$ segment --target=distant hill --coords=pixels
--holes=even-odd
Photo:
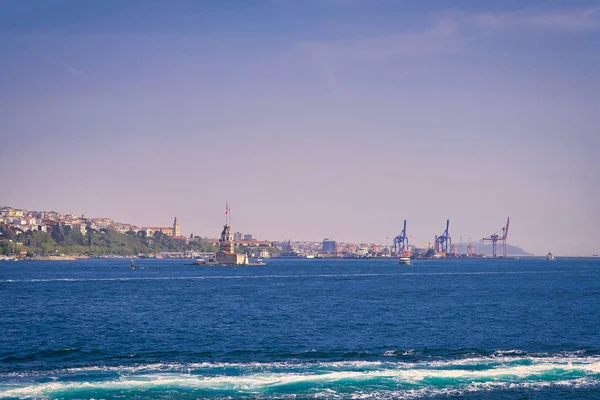
[[[507,256],[533,256],[533,253],[527,252],[521,248],[513,245],[507,244]],[[489,256],[493,256],[493,249],[492,244],[474,243],[477,249],[477,253],[482,254]],[[501,245],[499,243],[497,246],[497,251],[498,255],[501,255],[502,249]],[[468,243],[465,243],[461,246],[463,254],[464,252],[465,254]]]

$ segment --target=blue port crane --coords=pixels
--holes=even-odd
[[[449,220],[447,220],[446,227],[445,231],[440,235],[439,236],[435,236],[435,249],[437,253],[442,253],[447,254],[450,247],[452,243],[451,238],[449,234]]]
[[[408,246],[408,237],[406,233],[406,228],[407,222],[405,219],[403,229],[400,235],[396,236],[393,241],[394,251],[395,254],[398,254],[407,250]]]

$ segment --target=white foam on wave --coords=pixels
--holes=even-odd
[[[447,390],[496,390],[506,388],[540,388],[555,385],[570,385],[574,387],[583,385],[596,386],[600,384],[600,359],[594,358],[585,362],[539,362],[529,365],[518,365],[504,364],[486,369],[442,369],[418,367],[400,363],[382,363],[378,369],[362,370],[357,365],[347,370],[312,370],[309,364],[299,364],[296,371],[264,371],[230,375],[222,374],[210,376],[200,374],[163,372],[126,375],[114,380],[76,382],[58,381],[39,383],[16,382],[0,389],[0,397],[41,397],[68,392],[76,393],[82,391],[124,391],[176,389],[208,391],[228,391],[244,394],[274,392],[292,385],[301,384],[303,388],[334,389],[350,385],[368,394],[376,387],[390,386],[390,391],[398,391],[404,393],[408,390],[424,391]]]
[[[413,362],[401,361],[368,361],[358,360],[336,361],[303,361],[257,362],[209,362],[187,363],[153,363],[109,366],[97,365],[50,370],[31,371],[0,374],[5,377],[15,377],[61,375],[101,372],[112,372],[124,375],[158,372],[209,373],[213,370],[227,369],[238,370],[241,374],[256,371],[271,371],[276,370],[291,371],[324,370],[358,371],[378,369],[416,369],[420,370],[429,369],[459,369],[463,367],[477,367],[490,369],[502,366],[520,365],[524,362],[536,365],[553,365],[558,367],[569,364],[576,365],[597,365],[600,361],[600,356],[590,356],[586,357],[578,356],[579,352],[568,352],[543,357],[527,356],[501,356],[495,354],[515,354],[521,350],[496,351],[493,356],[479,356],[460,359],[417,361]],[[383,355],[412,354],[411,350],[399,352],[395,350]]]
[[[600,362],[600,356],[583,356],[584,351],[562,352],[553,354],[549,353],[532,354],[528,354],[520,350],[508,350],[504,351],[500,350],[495,352],[490,356],[476,356],[450,360],[417,361],[413,364],[420,367],[431,367],[448,368],[464,366],[488,366],[492,367],[496,365],[505,364],[519,364],[525,362],[533,364],[554,364],[559,365],[572,363],[575,364],[591,364]]]
[[[450,397],[459,397],[469,394],[485,392],[513,390],[540,390],[555,387],[559,387],[571,389],[579,389],[592,387],[596,387],[600,384],[600,380],[578,379],[576,380],[566,380],[550,382],[526,382],[516,383],[494,382],[488,382],[484,384],[476,383],[457,388],[447,387],[440,388],[426,387],[416,389],[398,390],[388,390],[360,391],[347,396],[343,393],[337,392],[330,396],[322,396],[328,398],[345,398],[366,400],[373,399],[402,399],[407,400],[423,398]]]
[[[383,353],[382,356],[386,357],[390,357],[403,356],[412,355],[417,353],[417,351],[412,349],[408,349],[410,350],[388,350]]]
[[[284,361],[280,362],[249,362],[243,363],[221,362],[179,363],[156,363],[112,366],[90,366],[66,368],[61,369],[5,373],[7,374],[0,374],[0,377],[18,377],[58,375],[63,375],[85,373],[93,373],[112,372],[124,375],[152,372],[183,372],[187,373],[198,372],[211,372],[211,370],[230,369],[240,370],[241,372],[271,370],[295,370],[318,369],[367,369],[380,368],[391,363],[375,361],[346,361],[324,362],[305,362]]]

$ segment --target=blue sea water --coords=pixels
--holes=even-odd
[[[343,398],[471,398],[475,399],[550,398],[600,399],[600,259],[517,260],[416,260],[411,267],[399,266],[395,260],[271,260],[266,267],[193,267],[183,260],[136,260],[136,271],[129,270],[129,260],[89,260],[57,262],[0,262],[0,398],[104,398],[109,399],[184,398]]]

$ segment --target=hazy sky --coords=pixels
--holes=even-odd
[[[426,243],[443,230],[448,217],[453,241],[475,239],[495,232],[511,216],[510,242],[536,254],[587,255],[600,252],[600,1],[293,0],[245,1],[0,0],[0,158],[3,168],[0,205],[100,216],[141,225],[170,225],[176,214],[180,219],[183,233],[217,237],[223,224],[225,201],[231,204],[233,229],[266,239],[365,241],[382,243],[400,233],[402,221],[407,218],[409,233]]]

